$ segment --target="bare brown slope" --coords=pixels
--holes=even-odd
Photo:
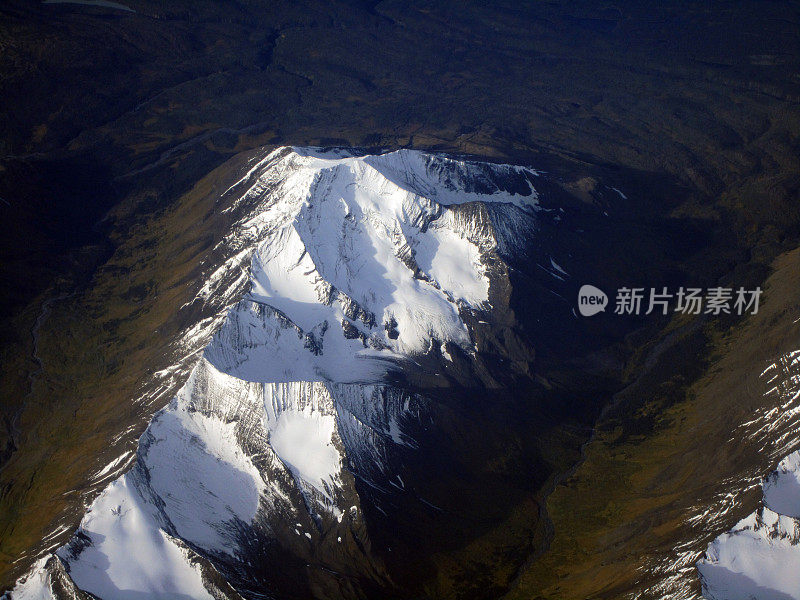
[[[585,458],[575,472],[556,488],[546,503],[556,531],[549,549],[539,561],[523,572],[509,598],[556,598],[561,599],[618,598],[628,594],[643,598],[660,598],[678,588],[658,589],[665,575],[676,576],[683,588],[699,592],[699,581],[692,563],[709,542],[751,512],[761,493],[752,487],[753,479],[767,473],[786,454],[800,446],[796,433],[800,422],[777,395],[764,396],[770,386],[759,375],[783,354],[800,349],[800,248],[778,256],[766,282],[762,310],[735,327],[724,328],[678,319],[644,354],[643,361],[652,365],[635,371],[636,382],[615,397],[617,406],[600,421],[595,438],[585,447]],[[776,426],[757,436],[745,425],[774,409],[782,416],[770,419]],[[696,557],[676,566],[676,562],[691,552]],[[689,373],[703,373],[693,384]],[[662,353],[651,361],[657,348]],[[735,504],[726,495],[735,494]],[[687,364],[702,359],[704,364]]]

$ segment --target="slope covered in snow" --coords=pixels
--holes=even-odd
[[[703,558],[697,565],[701,578],[703,595],[711,600],[779,600],[800,599],[800,451],[796,451],[782,460],[775,471],[762,481],[763,506],[742,520],[730,531],[721,535],[710,544]],[[795,373],[800,366],[800,350],[788,354],[766,369],[763,375],[770,376],[773,382],[783,372]],[[781,382],[780,391],[784,396],[784,410],[796,411],[794,404],[800,396],[800,377],[796,374]],[[770,392],[778,392],[774,385]]]
[[[747,600],[751,598],[783,600],[790,598],[800,598],[800,520],[796,517],[800,511],[800,496],[796,488],[798,473],[796,469],[800,453],[795,453],[786,459],[764,484],[764,506],[738,523],[732,530],[716,539],[709,547],[704,558],[698,565],[703,584],[703,592],[706,597],[715,600]],[[784,512],[778,512],[769,508],[772,502],[778,503]]]
[[[444,363],[452,359],[447,346],[468,355],[476,348],[467,316],[491,311],[492,263],[520,241],[509,235],[535,231],[537,203],[533,171],[517,167],[469,162],[406,150],[362,158],[345,152],[282,148],[256,158],[220,201],[220,210],[248,209],[222,242],[228,258],[219,265],[208,265],[205,285],[196,302],[219,292],[235,300],[222,316],[186,328],[185,343],[212,337],[175,400],[155,416],[140,441],[134,468],[115,481],[91,504],[74,538],[11,593],[12,598],[65,597],[56,581],[64,579],[100,598],[233,598],[270,588],[270,575],[262,570],[280,546],[304,560],[310,560],[318,546],[352,543],[371,578],[383,577],[380,560],[371,555],[354,474],[373,488],[403,485],[388,455],[416,448],[410,429],[422,419],[425,403],[415,395],[393,386],[387,376],[426,355]],[[245,295],[236,301],[234,292],[243,276],[249,283]],[[180,376],[180,366],[157,375]],[[488,203],[496,205],[490,212],[479,208]]]

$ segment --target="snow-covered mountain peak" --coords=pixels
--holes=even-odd
[[[488,309],[490,278],[486,257],[497,249],[498,238],[490,218],[468,203],[501,203],[507,220],[531,219],[538,197],[531,183],[537,173],[520,167],[471,162],[406,150],[380,155],[354,156],[348,152],[281,148],[252,163],[242,178],[226,192],[235,198],[233,206],[251,202],[254,206],[232,234],[229,243],[251,249],[250,292],[224,326],[231,336],[248,338],[248,355],[229,356],[217,343],[205,355],[216,366],[251,381],[331,380],[336,381],[369,381],[386,369],[386,360],[427,352],[433,346],[451,342],[470,352],[472,344],[461,311]],[[291,362],[275,360],[277,355],[295,357]]]
[[[181,376],[182,388],[165,408],[156,414],[140,439],[133,468],[111,483],[92,504],[72,540],[43,562],[12,592],[12,599],[80,597],[83,589],[101,598],[226,598],[261,597],[279,577],[269,566],[278,554],[302,565],[326,555],[336,565],[381,581],[385,568],[371,550],[356,480],[382,494],[404,490],[401,462],[419,448],[415,436],[430,423],[426,398],[390,384],[386,373],[426,360],[436,370],[463,373],[464,365],[455,366],[453,354],[460,348],[461,363],[478,350],[472,326],[489,323],[496,308],[508,300],[509,285],[504,260],[537,229],[536,172],[521,167],[466,161],[408,150],[361,157],[345,150],[282,148],[254,157],[217,201],[218,209],[233,214],[233,225],[210,254],[195,299],[179,309],[188,323],[176,346],[183,354],[175,365],[153,374],[159,390]],[[345,546],[353,565],[337,562]],[[130,464],[126,453],[113,464]],[[329,578],[327,566],[315,577]],[[190,319],[200,313],[216,316]]]
[[[512,203],[524,208],[537,205],[538,195],[533,184],[537,171],[521,166],[460,159],[454,157],[407,149],[402,149],[381,154],[361,154],[349,149],[331,149],[292,147],[283,147],[253,159],[243,177],[228,189],[233,189],[241,184],[273,181],[275,173],[281,173],[287,186],[303,186],[308,177],[320,172],[333,169],[349,170],[365,182],[372,180],[376,185],[390,184],[444,205],[459,204],[475,201],[495,201]]]

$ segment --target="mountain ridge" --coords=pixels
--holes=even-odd
[[[475,227],[474,215],[454,220],[452,216],[466,202],[503,202],[509,209],[486,217],[501,220],[536,219],[536,191],[529,187],[525,196],[504,192],[498,181],[518,190],[515,177],[530,185],[531,172],[513,167],[464,162],[406,151],[363,158],[328,152],[280,149],[269,153],[223,194],[238,197],[223,212],[245,205],[254,206],[222,241],[230,258],[210,268],[195,301],[244,296],[214,317],[189,328],[183,336],[185,348],[213,335],[188,380],[171,405],[157,414],[140,440],[134,469],[100,494],[71,542],[56,553],[79,588],[101,597],[138,594],[217,595],[207,573],[222,572],[250,597],[270,581],[246,565],[265,563],[259,545],[292,532],[299,537],[348,538],[375,585],[388,585],[381,561],[371,556],[351,471],[378,488],[405,488],[401,475],[383,472],[393,464],[392,446],[413,450],[417,442],[402,430],[412,404],[424,406],[426,401],[389,385],[386,375],[428,354],[446,370],[454,352],[467,356],[475,351],[459,314],[490,311],[488,274],[482,257],[498,249],[491,221]],[[370,278],[369,250],[379,254],[383,268],[397,260],[388,297],[382,299],[377,281]],[[53,592],[57,572],[52,562],[41,563],[27,580],[46,581],[40,593]],[[374,186],[374,175],[389,172],[399,155],[407,191],[384,179]],[[449,253],[474,247],[474,261],[456,268]],[[311,210],[324,210],[330,200],[340,215],[315,219]],[[207,510],[199,510],[194,485],[210,494]],[[242,292],[240,268],[249,261],[249,291]],[[22,580],[12,598],[27,598],[30,593]],[[331,352],[342,368],[318,363]],[[442,205],[416,193],[421,189],[447,201]],[[215,564],[216,569],[192,560],[192,551]],[[136,546],[136,568],[126,548]],[[369,244],[346,250],[361,238]],[[360,258],[366,262],[353,266],[346,261]],[[312,237],[293,245],[301,233]],[[159,375],[176,377],[175,368]],[[241,396],[241,408],[229,402]],[[258,468],[247,456],[258,457]]]

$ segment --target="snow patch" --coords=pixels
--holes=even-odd
[[[332,443],[335,426],[335,419],[333,415],[326,415],[312,411],[310,406],[301,411],[282,411],[271,429],[270,442],[274,451],[295,476],[307,482],[321,492],[326,493],[326,489],[333,485],[333,479],[342,467],[339,453]]]
[[[162,599],[183,598],[212,599],[203,584],[201,573],[189,563],[186,551],[180,547],[158,525],[159,519],[152,506],[143,499],[129,474],[116,481],[95,501],[81,524],[79,541],[89,541],[89,545],[79,549],[76,557],[72,558],[70,549],[77,544],[63,548],[57,553],[69,566],[69,574],[77,586],[101,598],[113,598],[123,600],[137,600],[143,596]]]

